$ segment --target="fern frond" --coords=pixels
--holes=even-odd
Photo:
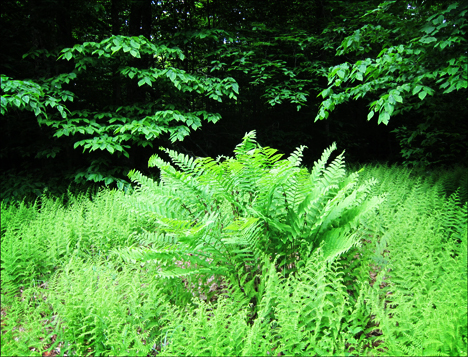
[[[175,151],[174,150],[164,149],[164,152],[166,152],[173,162],[181,169],[186,173],[188,174],[192,174],[195,172],[197,165],[197,160],[194,158],[188,155],[182,154]]]
[[[450,237],[453,239],[460,239],[461,236],[466,229],[467,224],[468,220],[468,201],[463,204],[460,199],[459,190],[458,188],[447,200],[444,205],[441,209],[439,214],[441,215],[441,225],[438,229],[449,238]]]
[[[238,144],[234,150],[236,157],[240,155],[245,154],[249,152],[257,147],[256,135],[256,131],[254,130],[245,134],[244,138],[243,139],[242,143]]]
[[[128,174],[128,175],[132,182],[136,182],[140,185],[136,188],[137,191],[143,189],[147,190],[152,191],[155,193],[160,192],[161,190],[159,183],[158,183],[152,179],[144,175],[140,172],[135,170],[131,170]]]
[[[153,154],[150,158],[148,162],[148,166],[151,167],[165,168],[167,170],[176,170],[171,165],[160,158],[157,154]]]
[[[310,180],[312,185],[315,185],[322,175],[322,173],[329,158],[334,150],[336,150],[336,143],[334,142],[330,147],[326,149],[319,160],[315,162],[310,176]]]
[[[135,238],[140,246],[165,247],[176,244],[178,241],[177,235],[171,235],[166,233],[154,232],[150,232],[143,229],[143,233],[137,234],[136,233]]]
[[[305,266],[297,276],[291,276],[281,284],[282,294],[278,294],[275,314],[280,328],[278,332],[281,337],[279,349],[285,354],[311,355],[318,354],[333,354],[340,339],[340,333],[343,327],[342,322],[345,315],[349,312],[347,304],[347,295],[339,271],[335,265],[330,265],[323,256],[319,248],[311,257]]]
[[[344,159],[344,151],[334,159],[322,172],[322,176],[319,183],[322,187],[326,187],[333,186],[337,185],[345,175],[346,173]]]
[[[307,146],[299,146],[296,150],[291,153],[287,160],[291,162],[292,165],[297,166],[297,167],[301,165],[302,160],[303,156],[303,152],[306,148],[307,150]]]

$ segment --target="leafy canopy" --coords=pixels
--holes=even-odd
[[[369,120],[378,114],[378,123],[388,124],[391,116],[419,108],[424,100],[431,96],[451,93],[456,90],[466,89],[468,85],[467,71],[468,59],[466,52],[467,41],[466,34],[468,4],[455,2],[446,7],[435,5],[429,12],[421,5],[411,6],[404,2],[385,1],[377,9],[367,12],[364,16],[368,23],[344,39],[336,52],[337,57],[353,53],[362,58],[354,63],[346,62],[331,68],[328,72],[328,87],[320,93],[324,100],[321,104],[316,120],[326,119],[335,106],[351,100],[355,100],[374,93],[379,98],[370,103]],[[378,55],[367,57],[369,52],[373,52],[377,46],[382,46]]]
[[[160,43],[156,44],[142,36],[112,36],[100,42],[86,42],[62,50],[58,58],[74,62],[74,71],[54,77],[36,80],[16,80],[2,75],[2,116],[12,109],[29,110],[35,114],[39,122],[55,129],[54,137],[71,136],[77,137],[73,147],[83,147],[85,151],[105,150],[111,153],[117,152],[129,157],[128,150],[131,144],[141,146],[152,146],[152,141],[164,134],[169,134],[171,141],[183,140],[190,132],[201,127],[202,121],[217,122],[221,115],[204,110],[191,110],[192,105],[186,104],[188,94],[192,93],[220,102],[226,97],[235,100],[239,90],[238,84],[231,76],[221,79],[216,77],[191,74],[175,66],[176,62],[184,60],[184,53],[178,47],[170,47]],[[97,72],[98,80],[104,83],[115,77],[122,84],[137,80],[136,99],[126,105],[116,105],[111,102],[97,103],[85,108],[77,105],[75,110],[69,110],[64,102],[80,101],[80,97],[73,93],[73,88],[80,83],[80,76],[89,76],[88,72]],[[48,111],[48,107],[56,109],[60,115],[55,112]],[[146,101],[145,96],[153,100]]]

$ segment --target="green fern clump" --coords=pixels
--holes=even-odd
[[[291,355],[345,355],[351,347],[360,351],[363,344],[353,337],[365,329],[367,321],[359,321],[358,317],[368,313],[361,297],[355,301],[351,301],[342,282],[340,265],[336,262],[328,262],[321,249],[317,249],[300,272],[285,279],[275,268],[276,261],[265,262],[266,271],[263,277],[266,281],[264,293],[259,304],[257,317],[251,322],[249,308],[244,301],[238,301],[236,297],[221,298],[214,304],[196,300],[192,309],[180,309],[181,313],[162,328],[159,338],[162,348],[162,354],[169,356],[188,356],[192,355],[223,356],[233,355],[246,356]]]
[[[32,205],[2,205],[1,270],[3,292],[9,295],[15,294],[19,286],[27,286],[35,281],[47,281],[52,274],[72,257],[77,255],[83,258],[99,256],[109,256],[111,250],[119,246],[127,246],[134,243],[132,233],[147,227],[146,222],[125,209],[124,201],[126,196],[123,192],[115,191],[103,191],[92,199],[85,197],[69,197],[70,203],[65,207],[62,199],[42,198],[38,200]]]
[[[44,198],[31,205],[2,205],[1,269],[2,289],[2,355],[43,355],[47,352],[65,355],[296,355],[467,355],[467,204],[463,170],[420,177],[408,168],[369,166],[357,173],[345,173],[342,153],[327,165],[335,146],[329,147],[310,172],[300,166],[304,146],[284,160],[274,149],[261,147],[250,132],[235,149],[233,157],[204,158],[194,159],[167,149],[172,165],[153,155],[149,163],[161,170],[161,181],[156,182],[137,172],[132,173],[132,179],[140,185],[132,192],[104,190],[93,196],[70,196],[66,205],[60,200]]]
[[[356,327],[362,327],[353,323],[352,314],[353,310],[348,294],[344,285],[340,266],[325,259],[322,252],[318,250],[309,260],[301,273],[290,277],[281,283],[282,291],[278,294],[274,308],[280,342],[278,347],[285,355],[331,355],[342,354],[348,350],[352,337],[356,332]]]
[[[75,257],[57,271],[47,283],[40,286],[26,288],[22,293],[22,299],[17,299],[7,310],[7,318],[2,328],[6,335],[2,335],[2,351],[9,351],[4,355],[31,355],[28,346],[35,346],[35,352],[41,356],[43,351],[58,348],[64,355],[79,355],[113,356],[120,355],[145,356],[155,353],[161,347],[158,339],[160,327],[177,317],[170,304],[165,298],[164,290],[170,288],[159,281],[153,279],[153,274],[140,266],[128,264],[123,266],[109,260],[93,259],[85,261]],[[53,335],[54,343],[47,345]]]
[[[385,288],[381,290],[382,279],[374,284],[374,294],[369,293],[372,309],[383,333],[382,339],[384,343],[381,348],[386,348],[385,355],[466,355],[467,319],[467,311],[466,226],[461,244],[454,241],[444,241],[442,234],[434,234],[434,218],[420,219],[417,225],[417,234],[408,236],[406,230],[392,230],[392,236],[388,241],[388,272],[382,272],[382,277],[386,277]]]
[[[165,356],[231,356],[240,355],[243,348],[245,336],[249,333],[248,316],[249,312],[245,305],[238,304],[232,300],[221,298],[214,304],[208,304],[197,299],[193,301],[196,306],[193,310],[183,310],[163,328],[159,337],[162,349],[161,353]]]
[[[462,200],[454,183],[450,184],[454,193],[446,198],[447,174],[440,179],[408,176],[410,170],[394,168],[385,170],[369,168],[366,173],[378,178],[381,183],[374,188],[375,195],[384,190],[388,193],[387,200],[379,207],[379,215],[374,218],[370,217],[367,228],[371,242],[369,248],[371,253],[369,257],[377,277],[371,282],[372,286],[363,289],[369,307],[381,333],[377,341],[378,349],[373,352],[382,355],[449,355],[454,356],[467,354],[467,252],[468,211],[467,202]]]
[[[42,356],[42,351],[46,351],[49,342],[54,333],[53,318],[53,313],[50,306],[43,301],[42,289],[36,286],[23,290],[21,298],[11,300],[8,305],[2,295],[2,322],[1,345],[1,356]]]
[[[147,356],[156,346],[156,339],[160,327],[169,316],[171,308],[161,293],[162,286],[142,267],[131,265],[121,266],[112,262],[99,260],[83,261],[77,259],[71,261],[51,279],[47,302],[53,306],[58,334],[58,340],[69,346],[69,351],[77,355],[87,355],[90,351],[94,355],[136,355]]]
[[[296,269],[297,264],[322,244],[325,256],[329,259],[336,257],[358,242],[355,231],[361,219],[383,201],[383,196],[368,197],[369,191],[376,181],[371,179],[359,185],[357,172],[347,176],[344,166],[343,154],[338,155],[327,167],[327,162],[336,147],[335,143],[326,150],[310,172],[300,166],[304,148],[300,147],[286,159],[269,147],[262,147],[255,141],[255,132],[249,132],[234,150],[234,157],[204,158],[197,159],[169,150],[165,150],[179,170],[156,155],[149,160],[149,165],[161,169],[160,182],[156,182],[135,171],[130,173],[131,180],[140,185],[132,197],[132,205],[138,214],[154,224],[154,229],[140,235],[141,246],[119,251],[119,255],[128,260],[152,261],[161,267],[158,277],[193,277],[196,281],[214,275],[222,275],[258,302],[263,285],[260,279],[264,257],[277,257],[278,265],[287,273]],[[174,262],[184,262],[183,267]]]

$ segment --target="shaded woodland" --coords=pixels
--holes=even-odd
[[[309,146],[303,162],[309,166],[323,150],[333,142],[346,151],[348,163],[380,162],[401,163],[426,169],[467,163],[467,107],[466,2],[426,1],[399,2],[395,1],[341,1],[177,0],[173,1],[129,0],[88,1],[49,0],[7,1],[2,2],[0,71],[2,78],[1,162],[3,199],[40,195],[44,190],[62,192],[71,184],[81,189],[92,183],[124,186],[128,184],[127,172],[133,168],[146,170],[147,159],[163,145],[197,157],[228,155],[247,131],[256,130],[260,142],[288,154],[299,145]]]

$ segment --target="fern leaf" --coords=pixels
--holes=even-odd
[[[315,185],[322,175],[322,173],[325,168],[325,166],[331,154],[335,149],[336,151],[336,143],[333,143],[330,147],[326,149],[319,160],[315,162],[310,176],[310,181],[312,185]]]

